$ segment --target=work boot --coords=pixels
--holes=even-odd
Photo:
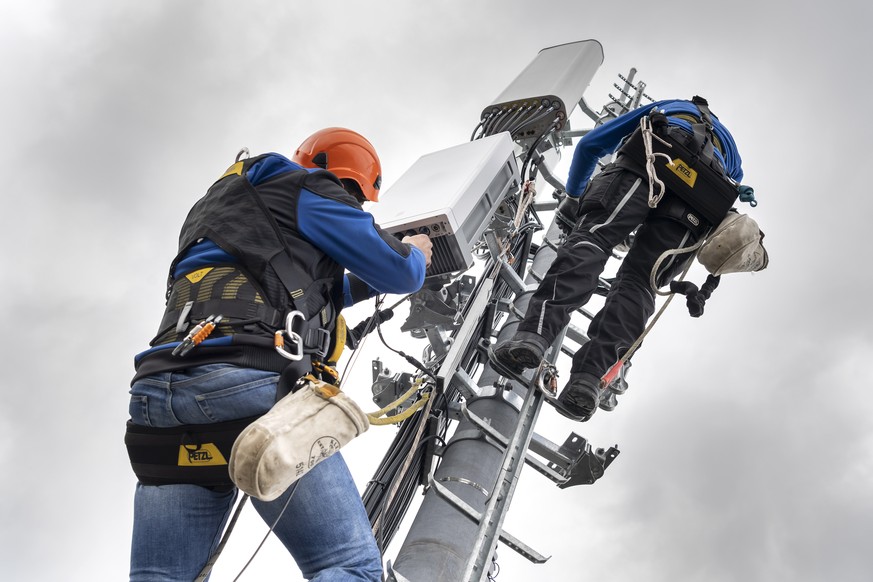
[[[565,409],[580,420],[586,420],[595,413],[601,398],[600,379],[597,375],[584,372],[570,374],[569,380],[557,399]]]
[[[507,369],[519,375],[524,369],[538,367],[542,361],[548,344],[544,338],[532,332],[517,332],[512,339],[500,343],[489,356],[495,368],[499,372],[501,368]]]

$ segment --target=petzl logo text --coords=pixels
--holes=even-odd
[[[691,168],[681,159],[677,158],[671,163],[667,164],[667,168],[671,170],[675,174],[690,187],[693,188],[695,184],[697,176],[697,172]]]
[[[179,445],[178,466],[208,466],[227,465],[227,461],[214,443],[206,443],[195,445]]]

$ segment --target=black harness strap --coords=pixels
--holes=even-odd
[[[191,302],[181,309],[169,311],[164,314],[157,336],[159,338],[171,330],[176,330],[178,334],[187,331],[191,326],[205,319],[211,315],[221,315],[224,319],[224,325],[234,326],[235,322],[227,320],[240,320],[240,325],[248,325],[254,322],[262,322],[269,327],[276,328],[282,324],[281,312],[264,304],[256,304],[246,300],[213,299],[200,302]]]
[[[707,101],[703,98],[698,96],[694,96],[691,101],[699,110],[702,123],[692,123],[692,127],[695,143],[699,144],[700,148],[699,152],[702,158],[710,162],[715,159],[713,150],[714,138],[714,126],[711,119]]]

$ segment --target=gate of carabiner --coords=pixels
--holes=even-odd
[[[302,320],[305,320],[302,312],[296,310],[288,313],[286,320],[285,328],[276,330],[274,337],[274,346],[276,351],[284,358],[294,361],[300,361],[303,357],[303,341],[299,334],[293,331],[293,325],[294,319],[298,317]],[[291,352],[285,349],[285,336],[287,336],[290,342],[296,344],[296,352]]]

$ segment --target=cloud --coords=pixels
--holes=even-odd
[[[772,265],[761,274],[725,276],[700,320],[690,319],[676,300],[634,360],[630,389],[615,411],[578,426],[545,409],[537,429],[559,443],[573,430],[602,447],[618,442],[623,453],[596,485],[563,491],[527,469],[506,522],[507,529],[553,558],[544,566],[532,566],[500,546],[501,580],[601,578],[613,580],[866,580],[873,566],[864,544],[871,536],[873,458],[867,308],[871,279],[864,262],[870,204],[863,181],[871,124],[857,103],[871,83],[863,75],[871,7],[796,6],[790,11],[743,1],[721,14],[675,2],[629,5],[621,17],[568,1],[544,7],[515,2],[331,5],[211,2],[69,3],[35,0],[8,6],[0,35],[5,136],[0,151],[6,164],[0,230],[6,261],[0,275],[4,381],[0,397],[0,492],[0,562],[5,580],[122,578],[127,568],[133,479],[121,443],[133,354],[146,346],[162,310],[164,279],[184,213],[242,148],[288,152],[310,132],[325,125],[349,126],[372,138],[383,160],[386,188],[421,155],[468,140],[481,112],[542,47],[593,37],[604,45],[605,61],[585,97],[595,109],[605,102],[616,76],[634,67],[655,99],[704,93],[738,139],[748,180],[761,202],[752,212],[765,232]],[[255,517],[227,551],[244,563],[262,525]],[[293,569],[284,550],[276,546],[255,560],[267,572],[274,563]],[[366,403],[369,371],[363,356],[353,392]],[[372,459],[349,459],[362,484]],[[229,557],[214,579],[231,579],[237,560]],[[584,128],[590,120],[576,116],[573,128]]]

